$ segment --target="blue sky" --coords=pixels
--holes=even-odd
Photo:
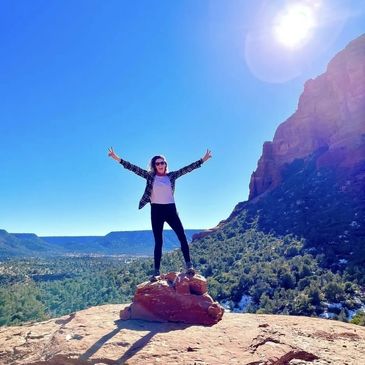
[[[271,32],[271,19],[286,5],[284,1],[70,1],[4,1],[0,2],[0,227],[10,232],[33,232],[39,235],[104,235],[111,231],[150,229],[150,205],[138,211],[138,203],[145,188],[145,180],[125,169],[107,156],[108,147],[113,146],[115,152],[126,160],[145,168],[154,154],[165,154],[171,171],[180,168],[202,157],[208,147],[214,156],[200,168],[176,181],[175,200],[179,214],[185,228],[210,228],[228,216],[238,202],[247,200],[249,180],[261,154],[263,142],[272,139],[277,126],[294,112],[305,81],[324,72],[328,61],[350,41],[364,33],[365,15],[363,1],[301,1],[309,4],[320,3],[315,26],[302,46],[288,50]]]

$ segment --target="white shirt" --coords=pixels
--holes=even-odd
[[[155,175],[151,196],[151,203],[167,204],[171,203],[175,203],[172,190],[171,183],[169,176],[165,175],[161,176],[157,175]]]

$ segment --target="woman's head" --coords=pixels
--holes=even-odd
[[[168,171],[168,167],[166,158],[162,155],[157,155],[151,158],[148,168],[149,173],[150,172],[154,172],[155,174],[160,173],[160,174],[167,173]]]

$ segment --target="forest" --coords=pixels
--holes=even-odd
[[[230,301],[233,310],[244,294],[252,300],[245,311],[252,313],[267,313],[312,316],[319,316],[326,311],[331,311],[332,318],[361,325],[365,325],[364,304],[364,270],[360,266],[341,264],[329,268],[324,254],[314,248],[308,248],[303,240],[291,235],[280,236],[261,231],[257,227],[257,220],[242,222],[243,215],[231,221],[226,227],[190,244],[191,256],[197,272],[207,278],[209,294],[219,302]],[[153,266],[153,259],[129,256],[62,256],[64,257],[13,259],[3,260],[0,264],[0,325],[15,325],[30,321],[40,321],[67,314],[93,306],[110,303],[131,303],[137,284],[149,279]],[[183,258],[180,248],[163,254],[161,265],[161,272],[178,271],[183,268]]]

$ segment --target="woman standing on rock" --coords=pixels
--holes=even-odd
[[[168,172],[168,167],[166,158],[162,155],[156,155],[150,161],[148,171],[143,169],[124,160],[115,154],[111,146],[108,155],[128,169],[147,180],[144,193],[139,203],[139,209],[143,208],[149,201],[151,205],[151,220],[153,233],[155,242],[154,255],[154,274],[150,277],[150,281],[157,281],[160,274],[160,263],[162,254],[163,234],[163,226],[165,221],[169,224],[176,234],[180,242],[182,252],[184,257],[187,273],[194,275],[195,271],[191,262],[189,248],[185,233],[177,211],[174,198],[175,184],[175,180],[179,177],[199,167],[207,160],[212,157],[211,153],[208,149],[204,157],[176,171]]]

